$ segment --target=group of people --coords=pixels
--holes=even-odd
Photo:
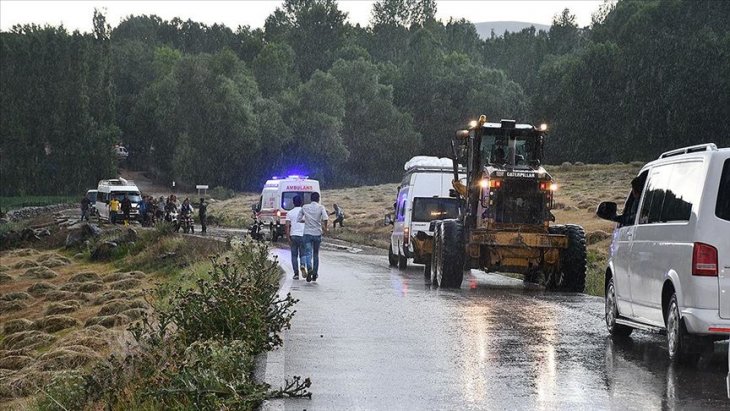
[[[126,226],[131,220],[131,215],[132,203],[127,194],[124,195],[121,201],[115,196],[112,197],[107,206],[109,210],[109,216],[110,222],[115,223],[118,221],[120,215],[122,216],[122,220]]]
[[[297,280],[304,276],[307,282],[317,281],[319,274],[319,250],[322,239],[322,235],[328,232],[328,211],[319,203],[320,199],[319,193],[315,192],[311,196],[311,203],[304,205],[302,196],[296,195],[293,200],[294,208],[287,213],[286,222],[286,233],[291,249],[291,258],[294,275],[293,279]]]
[[[176,195],[172,194],[166,197],[160,196],[157,200],[152,196],[143,196],[138,206],[140,221],[143,226],[154,226],[156,222],[165,220],[171,221],[171,215],[176,212],[182,216],[193,215],[194,209],[189,198],[185,198],[182,203],[178,207],[178,200]],[[109,221],[115,223],[119,221],[121,216],[123,223],[128,224],[131,220],[132,202],[125,193],[121,201],[114,195],[107,204],[109,214]],[[198,208],[198,215],[201,226],[201,230],[204,234],[207,230],[207,210],[208,204],[204,198],[200,198],[200,202]],[[89,221],[91,206],[91,201],[85,196],[81,201],[81,220]]]

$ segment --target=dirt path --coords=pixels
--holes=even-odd
[[[142,171],[135,171],[120,169],[120,176],[123,178],[134,181],[137,186],[144,195],[151,195],[155,197],[163,196],[167,197],[168,195],[173,193],[182,198],[187,197],[194,198],[198,194],[194,191],[190,192],[183,191],[176,189],[174,190],[170,187],[155,183],[144,175]]]

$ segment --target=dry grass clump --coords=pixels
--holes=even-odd
[[[142,284],[141,280],[134,278],[127,278],[125,279],[119,280],[108,284],[109,288],[116,290],[128,290],[137,288],[141,286]]]
[[[592,245],[603,241],[607,239],[611,238],[611,234],[605,231],[601,230],[596,230],[591,232],[586,235],[586,238],[588,245]]]
[[[54,268],[63,266],[71,264],[69,263],[71,262],[67,259],[62,260],[53,258],[45,261],[41,264],[42,266],[50,268]]]
[[[109,315],[118,314],[130,309],[144,309],[149,307],[144,301],[138,300],[113,300],[102,306],[99,311],[99,315],[104,316]]]
[[[119,299],[133,298],[132,294],[128,292],[119,290],[111,290],[107,291],[96,297],[91,301],[92,305],[98,305],[103,304],[109,301]]]
[[[129,320],[135,321],[143,318],[148,312],[148,310],[141,308],[132,308],[122,312],[121,314],[129,318],[131,319]]]
[[[72,262],[67,258],[65,257],[60,254],[53,252],[49,253],[45,253],[36,258],[36,261],[40,263],[50,260],[58,260],[64,262],[65,264],[69,264]]]
[[[80,345],[74,345],[56,349],[45,354],[38,358],[39,366],[40,370],[66,370],[79,368],[87,365],[100,359],[99,355],[91,349]]]
[[[12,376],[6,380],[0,381],[0,398],[6,398],[25,397],[37,393],[40,387],[43,387],[50,382],[54,374],[53,372],[36,370],[31,369],[29,371]]]
[[[19,370],[26,367],[34,361],[34,358],[26,355],[9,355],[0,357],[0,369],[13,370]]]
[[[28,330],[6,335],[0,344],[0,348],[5,349],[19,349],[23,348],[30,349],[34,349],[48,345],[56,341],[57,337],[37,330]]]
[[[49,283],[43,282],[37,282],[29,287],[26,291],[35,297],[43,296],[50,291],[56,290],[58,288],[54,285]]]
[[[5,265],[0,265],[0,273],[7,272],[5,271],[10,271],[11,269],[11,268]]]
[[[130,274],[126,272],[116,272],[114,273],[110,273],[105,275],[101,277],[104,283],[114,282],[122,280],[131,278]]]
[[[48,333],[53,333],[70,328],[80,326],[80,321],[72,317],[64,315],[50,315],[35,321],[32,328],[44,331]]]
[[[13,281],[14,279],[13,277],[9,275],[4,273],[0,273],[0,284],[8,283]]]
[[[24,279],[50,279],[55,278],[59,275],[55,271],[43,266],[31,268],[26,271],[20,277]]]
[[[111,328],[121,326],[130,323],[130,318],[125,315],[119,314],[113,314],[115,315],[98,316],[92,317],[87,320],[84,326],[86,327],[98,325],[107,328]]]
[[[141,279],[145,278],[148,275],[142,271],[132,271],[128,273],[132,278]]]
[[[19,257],[28,257],[30,256],[40,254],[37,250],[29,248],[24,248],[20,249],[14,250],[9,253],[10,256]]]
[[[87,293],[79,292],[75,292],[59,290],[53,290],[46,293],[44,297],[46,301],[60,301],[77,300],[85,302],[90,300],[91,296]]]
[[[62,302],[56,302],[49,304],[45,311],[45,315],[68,314],[77,311],[81,308],[80,302],[76,300],[70,300]]]
[[[106,288],[103,283],[93,282],[86,282],[82,283],[69,283],[62,286],[59,290],[68,291],[74,291],[86,293],[95,293],[103,290]]]
[[[23,269],[35,267],[39,266],[40,265],[36,262],[31,260],[23,260],[16,262],[13,266],[14,269]]]
[[[103,281],[100,275],[95,272],[89,271],[85,271],[74,275],[68,279],[68,283],[90,282],[94,282]]]
[[[31,328],[34,322],[24,318],[16,319],[10,320],[4,323],[2,328],[3,334],[7,335],[16,333],[21,331],[25,331]]]
[[[21,300],[27,300],[32,298],[31,295],[25,292],[10,292],[1,296],[0,295],[0,300],[6,301]]]
[[[58,343],[59,346],[69,346],[79,345],[87,347],[97,352],[102,352],[108,349],[110,344],[106,339],[100,336],[102,334],[80,333],[78,334],[70,335]],[[89,328],[84,329],[89,331]]]
[[[13,300],[11,301],[0,301],[0,314],[4,314],[21,311],[27,308],[28,305],[24,302],[19,300]]]

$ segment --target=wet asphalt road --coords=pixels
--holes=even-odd
[[[275,250],[288,276],[281,287],[300,300],[291,330],[284,334],[284,346],[277,354],[282,361],[279,377],[306,376],[312,378],[312,399],[285,399],[278,404],[288,410],[563,409],[730,409],[725,386],[727,361],[724,353],[704,356],[697,364],[674,365],[668,361],[663,336],[636,331],[629,341],[615,342],[608,338],[602,321],[603,299],[576,294],[555,294],[524,286],[521,281],[472,270],[460,290],[437,290],[425,284],[420,264],[401,271],[387,266],[387,257],[322,250],[319,282],[293,281],[287,250]]]

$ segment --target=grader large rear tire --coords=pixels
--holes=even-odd
[[[435,241],[439,244],[435,248],[433,262],[438,286],[444,288],[460,288],[463,280],[465,253],[464,244],[464,227],[458,220],[446,220],[438,225]]]
[[[556,226],[550,227],[550,233],[566,235],[568,238],[568,247],[561,251],[560,268],[557,272],[553,273],[546,284],[546,288],[550,290],[577,292],[583,292],[585,288],[585,281],[587,265],[587,259],[585,233],[582,227],[577,225],[566,225],[564,226]]]

